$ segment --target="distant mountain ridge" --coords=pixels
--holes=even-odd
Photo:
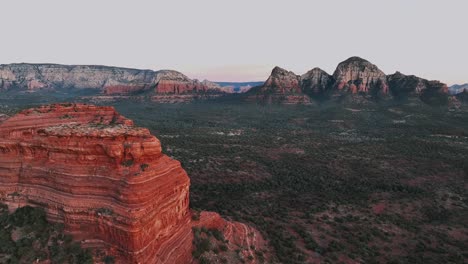
[[[338,64],[332,76],[319,68],[314,68],[302,76],[278,67],[273,68],[270,76],[263,85],[254,88],[247,92],[246,100],[269,103],[296,104],[311,104],[318,101],[351,99],[352,100],[387,100],[391,99],[404,100],[411,98],[418,98],[428,104],[447,104],[448,86],[438,81],[430,81],[411,75],[405,75],[399,72],[387,75],[375,65],[366,60],[359,57],[352,57]]]
[[[40,91],[50,92],[77,91],[87,91],[85,95],[94,96],[107,101],[106,96],[111,99],[121,96],[143,96],[157,102],[186,102],[196,99],[204,99],[215,98],[232,93],[243,93],[242,97],[233,97],[253,102],[289,104],[311,104],[331,100],[339,101],[348,100],[356,100],[362,102],[385,100],[405,100],[417,98],[428,104],[446,104],[448,100],[448,89],[447,85],[438,81],[429,81],[413,75],[405,75],[399,72],[387,75],[375,65],[366,60],[359,57],[351,57],[339,64],[332,75],[319,68],[314,68],[301,76],[279,67],[275,67],[266,82],[225,82],[199,81],[174,70],[161,70],[157,71],[95,65],[31,64],[27,63],[7,64],[0,65],[0,92],[34,93]],[[454,86],[451,91],[461,87]]]
[[[221,86],[223,90],[227,91],[231,93],[242,93],[246,92],[252,88],[253,87],[258,86],[263,84],[265,82],[213,82]]]
[[[55,91],[63,89],[89,89],[94,90],[98,93],[109,95],[123,94],[125,95],[148,91],[152,91],[157,94],[179,94],[213,92],[223,92],[216,87],[210,87],[203,83],[189,78],[183,74],[179,72],[171,70],[163,70],[157,71],[95,65],[72,65],[50,64],[36,64],[21,63],[17,64],[6,64],[0,65],[0,91],[17,90],[30,92],[34,92],[40,90],[46,90]]]
[[[465,91],[468,91],[468,83],[464,83],[466,84],[460,84],[462,85],[456,84],[449,87],[449,93],[453,95],[455,95],[461,93]]]

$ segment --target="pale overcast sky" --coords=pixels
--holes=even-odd
[[[194,78],[222,81],[239,81],[264,80],[269,74],[273,66],[277,65],[301,74],[317,65],[331,74],[338,63],[351,56],[360,56],[376,64],[386,73],[392,73],[397,70],[430,79],[438,79],[450,84],[468,82],[468,0],[303,0],[276,1],[272,0],[173,0],[169,1],[133,0],[124,1],[110,0],[5,0],[0,3],[0,64],[19,62],[78,64],[94,64],[153,69],[176,69]]]

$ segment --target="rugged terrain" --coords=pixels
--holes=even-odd
[[[192,215],[189,209],[189,178],[179,162],[163,154],[159,140],[150,134],[149,130],[134,126],[132,121],[120,115],[111,107],[100,107],[83,104],[55,104],[24,110],[0,123],[0,199],[11,211],[26,206],[43,208],[49,221],[63,224],[64,231],[87,248],[100,249],[115,257],[116,263],[188,263],[192,261]],[[202,217],[196,227],[218,228],[231,242],[225,251],[243,250],[239,248],[244,242],[260,248],[265,245],[259,232],[243,224],[227,222],[214,213],[214,217]],[[247,251],[245,257],[251,257],[250,262],[255,263],[257,258]],[[257,239],[251,239],[246,233],[256,234]]]
[[[263,84],[263,82],[216,82],[216,84],[220,85],[224,91],[231,93],[244,93],[251,89],[253,87],[258,86]]]
[[[158,95],[155,99],[162,98],[169,98],[174,95],[184,95],[187,99],[190,95],[195,96],[201,96],[207,93],[222,93],[219,86],[212,83],[189,79],[188,77],[179,72],[170,70],[163,70],[157,71],[90,65],[70,65],[48,64],[30,64],[23,63],[19,64],[12,64],[0,65],[0,91],[7,92],[23,92],[33,93],[43,90],[51,92],[86,93],[96,96],[101,94],[109,96],[118,95]]]
[[[468,83],[464,84],[458,85],[453,85],[449,87],[449,90],[450,94],[455,95],[461,93],[465,91],[468,91]]]
[[[418,98],[426,103],[434,105],[447,105],[447,99],[448,87],[444,84],[437,81],[430,81],[414,76],[407,76],[398,72],[388,76],[376,66],[368,61],[358,57],[351,57],[338,65],[334,73],[330,75],[319,68],[315,68],[300,76],[279,67],[274,68],[270,76],[264,84],[247,92],[246,100],[269,103],[274,102],[285,104],[310,104],[314,102],[322,102],[330,100],[341,102],[346,101],[362,102],[394,99],[399,101]]]
[[[401,102],[420,100],[428,104],[437,106],[449,104],[447,85],[437,81],[430,81],[411,75],[407,75],[397,72],[388,76],[375,65],[364,59],[357,57],[352,57],[338,64],[332,76],[319,68],[314,68],[301,76],[276,66],[263,84],[255,83],[229,83],[192,80],[180,72],[169,70],[154,71],[103,66],[83,65],[35,64],[14,64],[0,65],[0,94],[25,96],[29,93],[77,99],[77,97],[93,103],[107,102],[131,99],[135,101],[150,100],[157,103],[184,103],[196,100],[211,100],[219,98],[221,100],[287,104],[303,104],[312,105],[329,101],[341,103],[347,101],[366,103],[376,101],[394,100]],[[241,92],[242,96],[233,95]]]
[[[114,105],[138,124],[150,128],[162,140],[165,152],[181,161],[191,179],[191,206],[198,211],[217,211],[223,216],[257,227],[274,249],[278,263],[402,263],[414,264],[466,263],[468,256],[467,198],[468,114],[466,106],[459,109],[434,108],[423,103],[407,105],[395,104],[392,100],[364,106],[349,103],[345,105],[327,104],[314,107],[216,103],[177,105],[165,105],[118,103]]]

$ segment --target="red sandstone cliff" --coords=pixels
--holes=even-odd
[[[310,104],[311,102],[309,97],[301,91],[300,76],[279,67],[275,67],[272,71],[270,76],[262,86],[254,87],[247,92],[247,101],[257,101],[265,103],[297,104]]]
[[[132,121],[120,116],[112,107],[99,107],[88,105],[67,105],[61,104],[42,107],[23,111],[0,124],[0,198],[12,209],[27,205],[45,207],[49,220],[64,223],[66,231],[72,234],[86,246],[109,248],[117,258],[119,263],[188,263],[191,259],[191,243],[192,233],[190,224],[189,201],[189,178],[178,162],[162,154],[160,142],[147,129],[134,127]]]
[[[399,100],[403,97],[411,97],[418,98],[425,103],[442,105],[446,104],[447,99],[448,89],[446,85],[437,81],[430,81],[414,76],[408,76],[398,73],[391,75],[386,75],[375,65],[364,59],[357,57],[352,57],[338,64],[333,76],[318,68],[314,68],[301,76],[278,67],[274,68],[270,76],[264,84],[253,88],[246,93],[245,100],[269,103],[296,104],[311,104],[314,100],[323,101],[333,98],[341,100],[347,98],[357,102],[365,102],[365,99],[388,99],[393,98]]]
[[[83,104],[57,104],[26,110],[0,123],[0,201],[8,205],[10,210],[29,205],[44,208],[50,221],[64,223],[65,232],[69,233],[85,247],[101,249],[116,257],[117,263],[156,263],[192,263],[192,227],[218,228],[231,243],[230,249],[246,248],[244,254],[251,257],[250,244],[262,249],[266,245],[258,231],[244,224],[224,220],[217,213],[203,212],[199,221],[192,222],[189,207],[189,179],[179,162],[161,153],[161,144],[147,129],[135,127],[132,121],[120,115],[111,107],[101,107]],[[257,263],[254,257],[249,263]]]
[[[355,94],[359,92],[364,93],[369,93],[385,95],[388,94],[388,85],[386,79],[386,75],[375,65],[359,57],[352,57],[338,64],[333,76],[336,81],[337,90],[343,90]]]
[[[212,256],[211,263],[219,263],[220,258],[223,258],[229,262],[226,263],[239,263],[239,258],[245,263],[255,264],[258,263],[268,263],[269,255],[263,256],[261,261],[255,250],[263,250],[267,248],[266,242],[262,237],[259,231],[243,223],[227,221],[218,214],[213,212],[208,212],[204,211],[199,214],[199,219],[191,221],[194,228],[199,228],[214,229],[218,230],[222,233],[225,240],[228,241],[226,253],[221,252],[216,256]],[[229,254],[233,252],[238,252],[234,258],[232,254]]]
[[[58,91],[72,89],[77,91],[86,89],[93,91],[97,94],[114,95],[130,95],[143,92],[152,91],[157,94],[183,94],[190,93],[223,92],[217,87],[206,83],[191,79],[179,72],[171,70],[165,70],[155,71],[103,66],[93,65],[70,65],[48,64],[33,64],[21,63],[19,64],[10,64],[0,65],[0,91],[11,90],[34,92],[42,90]]]

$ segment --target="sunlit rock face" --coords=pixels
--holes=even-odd
[[[247,98],[248,101],[255,101],[265,103],[297,104],[311,104],[310,98],[305,94],[302,91],[300,83],[300,76],[279,67],[275,67],[272,71],[270,76],[262,86],[255,87],[249,90]]]
[[[346,101],[350,100],[354,102],[365,103],[372,101],[395,99],[409,99],[416,98],[428,104],[447,104],[448,86],[438,81],[430,81],[414,76],[404,75],[398,72],[388,76],[375,65],[366,60],[359,57],[352,57],[338,64],[335,72],[331,75],[319,68],[314,68],[301,76],[278,67],[274,68],[270,76],[264,84],[253,88],[246,93],[245,101],[251,101],[267,103],[296,104],[310,104],[316,102],[323,102],[329,100]]]
[[[189,207],[189,179],[179,162],[170,158],[162,153],[160,142],[147,129],[135,127],[132,121],[120,115],[111,107],[100,107],[82,104],[57,104],[26,110],[0,123],[0,199],[12,209],[27,205],[44,207],[50,221],[63,223],[66,231],[82,242],[84,246],[101,247],[116,256],[118,263],[187,263],[191,262],[192,236]]]
[[[201,82],[191,79],[179,72],[171,70],[165,70],[155,71],[103,66],[87,65],[32,64],[22,63],[20,64],[14,64],[0,65],[0,91],[15,90],[31,92],[35,92],[41,90],[60,91],[72,89],[73,90],[90,90],[100,94],[111,95],[132,95],[150,92],[157,94],[176,94],[217,92],[221,92],[220,87],[210,82]]]
[[[88,65],[69,65],[47,64],[16,64],[0,65],[0,90],[6,90],[11,89],[28,90],[32,92],[43,89],[53,90],[60,89],[89,89],[109,94],[116,93],[130,92],[141,89],[149,89],[156,78],[157,73],[150,70],[142,70],[112,67]]]
[[[314,68],[301,76],[301,87],[303,92],[308,95],[314,98],[319,98],[321,99],[326,97],[330,91],[334,81],[333,77],[321,69],[319,68]]]
[[[389,92],[389,88],[387,83],[386,76],[378,67],[364,59],[357,57],[352,57],[338,64],[333,76],[336,82],[336,88],[340,91],[348,92],[353,94],[360,93],[367,93],[377,95],[387,95]]]

